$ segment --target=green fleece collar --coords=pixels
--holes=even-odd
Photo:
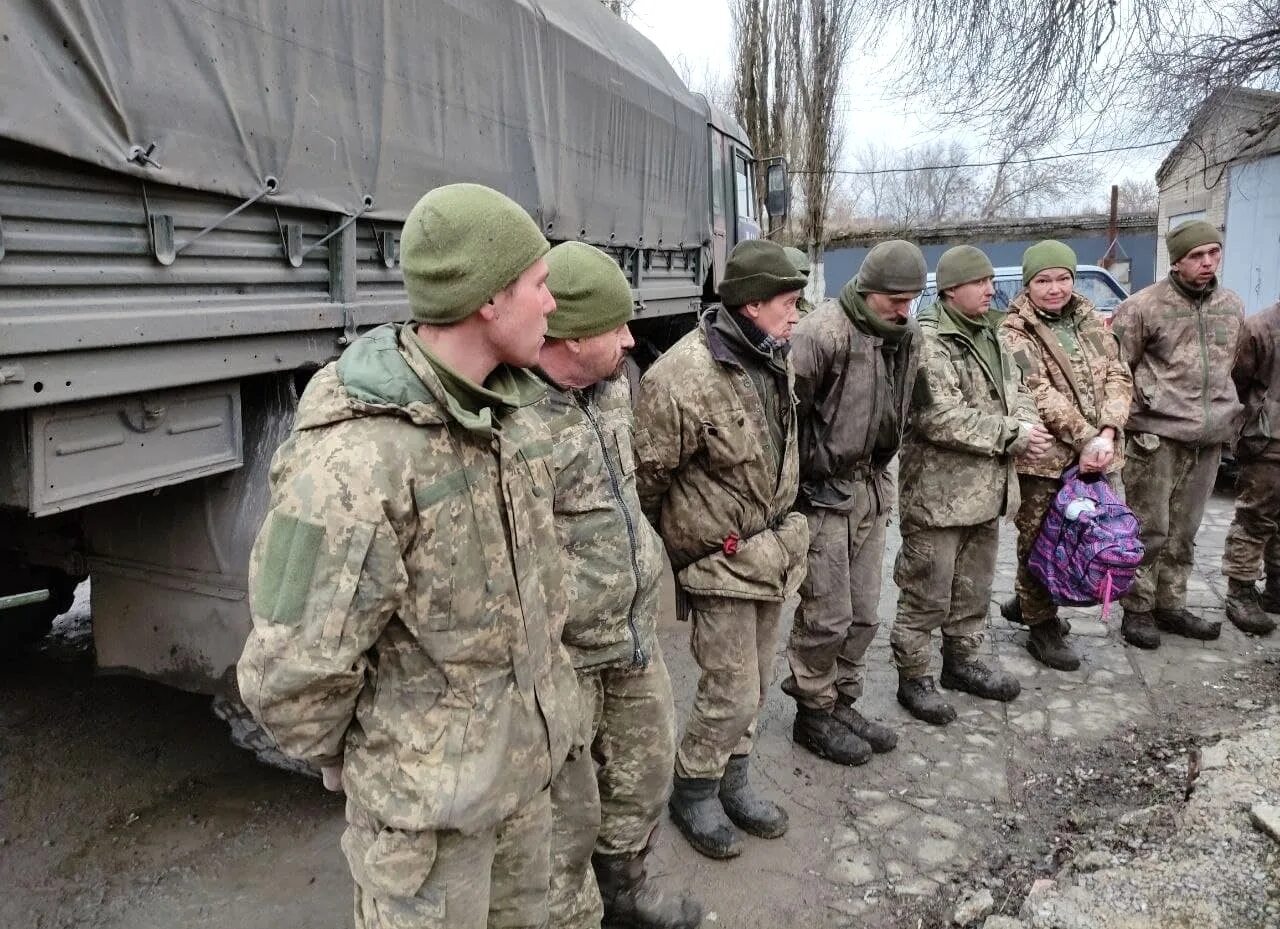
[[[839,296],[839,304],[851,323],[868,335],[880,338],[889,343],[896,344],[909,334],[910,326],[906,322],[898,324],[888,322],[879,317],[866,303],[863,295],[850,285],[845,285]]]

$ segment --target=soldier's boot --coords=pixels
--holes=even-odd
[[[1081,663],[1080,658],[1065,640],[1056,619],[1049,619],[1031,626],[1026,647],[1034,659],[1051,668],[1064,671],[1073,671],[1078,669]]]
[[[1222,624],[1205,620],[1184,608],[1169,610],[1156,609],[1153,614],[1156,627],[1161,631],[1193,639],[1205,641],[1218,639]]]
[[[1000,611],[1003,618],[1012,624],[1027,626],[1028,624],[1023,616],[1020,600],[1016,595],[1000,603]],[[1062,636],[1069,634],[1072,628],[1069,619],[1058,617],[1057,622]]]
[[[604,906],[604,924],[629,929],[696,929],[702,921],[703,909],[697,901],[682,894],[665,892],[648,878],[645,861],[651,848],[647,847],[635,855],[593,855],[592,862]]]
[[[1013,700],[1020,694],[1021,684],[1015,676],[999,668],[992,668],[976,658],[968,657],[963,658],[950,656],[944,652],[943,667],[939,682],[944,688],[963,691],[980,698],[1008,702]]]
[[[836,719],[847,727],[857,736],[868,744],[875,753],[887,753],[896,747],[898,737],[896,731],[881,723],[866,719],[855,707],[853,701],[842,696],[838,698],[832,713]]]
[[[693,848],[705,856],[717,859],[734,858],[741,853],[741,834],[727,816],[717,794],[719,781],[712,778],[684,778],[677,775],[673,779],[673,790],[669,803],[669,811],[672,819]]]
[[[1260,598],[1260,605],[1264,612],[1271,614],[1280,614],[1280,579],[1274,581],[1269,577],[1265,583],[1263,592]]]
[[[918,719],[936,725],[945,725],[955,720],[957,716],[955,709],[937,692],[933,677],[927,675],[913,678],[900,678],[897,694],[897,701]]]
[[[730,758],[719,788],[719,795],[724,811],[732,822],[745,832],[761,838],[770,839],[781,837],[787,830],[789,820],[785,810],[755,792],[748,779],[749,755],[737,755]]]
[[[1229,578],[1226,613],[1228,619],[1243,632],[1254,635],[1267,635],[1276,628],[1276,622],[1268,616],[1262,607],[1256,586],[1254,582]]]
[[[1149,650],[1157,649],[1162,641],[1152,613],[1148,612],[1132,611],[1125,609],[1121,625],[1121,634],[1126,642],[1136,647]]]
[[[797,705],[793,733],[794,742],[818,756],[842,765],[854,766],[866,763],[872,755],[872,747],[829,712]]]

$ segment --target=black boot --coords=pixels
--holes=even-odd
[[[604,907],[604,924],[629,929],[696,929],[702,921],[702,907],[693,899],[680,894],[667,895],[648,878],[645,861],[649,851],[647,847],[636,855],[626,856],[593,855],[592,861]]]
[[[757,837],[769,839],[780,837],[787,831],[788,817],[785,811],[774,803],[755,793],[748,780],[749,755],[737,755],[730,758],[720,783],[719,795],[724,811],[732,822],[744,831]]]
[[[1080,658],[1066,642],[1055,619],[1049,619],[1031,626],[1027,646],[1029,653],[1039,662],[1051,668],[1064,671],[1076,671],[1080,665]]]
[[[1262,607],[1256,586],[1254,582],[1229,578],[1226,614],[1228,619],[1243,632],[1254,635],[1267,635],[1276,628],[1276,622],[1268,616]]]
[[[1269,577],[1265,583],[1264,587],[1260,600],[1260,606],[1267,614],[1280,614],[1280,582],[1273,582]]]
[[[1221,624],[1207,621],[1183,608],[1170,610],[1158,609],[1154,611],[1154,621],[1157,628],[1163,632],[1203,641],[1215,640],[1220,636]]]
[[[956,719],[956,710],[937,693],[933,677],[926,675],[913,678],[900,678],[897,697],[899,703],[918,719],[936,725],[945,725]]]
[[[710,858],[723,859],[735,857],[741,853],[741,835],[727,816],[717,796],[719,781],[709,778],[684,778],[676,775],[673,780],[673,790],[669,803],[669,811],[673,821],[695,850]]]
[[[1125,609],[1121,627],[1121,634],[1126,642],[1136,647],[1149,650],[1155,649],[1159,647],[1161,640],[1160,634],[1156,627],[1153,615],[1149,612],[1132,611]]]
[[[853,701],[840,697],[831,714],[871,747],[875,753],[885,753],[895,749],[897,742],[897,733],[886,725],[867,719],[854,707]]]
[[[872,747],[852,731],[831,713],[798,705],[792,734],[795,742],[818,756],[842,765],[854,766],[866,763],[872,755]]]
[[[1014,700],[1020,694],[1021,686],[1016,676],[997,668],[992,668],[976,658],[964,658],[950,657],[944,653],[943,667],[939,682],[944,688],[963,691],[981,698],[1007,702]]]
[[[1023,616],[1019,598],[1015,595],[1000,603],[1000,611],[1003,618],[1012,624],[1028,626]],[[1059,616],[1057,621],[1062,636],[1066,636],[1071,630],[1071,622],[1065,618]]]

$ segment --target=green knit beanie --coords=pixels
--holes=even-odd
[[[432,189],[414,206],[404,224],[400,245],[401,265],[412,314],[415,320],[444,326],[465,319],[546,254],[550,246],[528,213],[513,200],[494,190],[477,184],[459,183]]]
[[[1221,232],[1212,224],[1203,220],[1191,220],[1182,223],[1167,233],[1166,240],[1170,263],[1174,265],[1193,249],[1209,244],[1223,244]]]
[[[811,269],[810,262],[807,253],[796,247],[785,247],[784,251],[796,269],[807,278]]]
[[[1039,272],[1053,268],[1062,268],[1068,270],[1075,277],[1078,261],[1075,252],[1065,243],[1055,240],[1044,240],[1028,248],[1024,253],[1022,261],[1022,279],[1025,287]]]
[[[556,310],[548,319],[547,337],[557,339],[573,339],[594,336],[617,328],[632,319],[634,303],[630,286],[617,262],[599,249],[585,243],[570,241],[556,246],[547,253],[546,260],[550,270],[547,285],[556,302]]]
[[[927,266],[922,252],[916,245],[904,240],[889,240],[878,244],[868,251],[861,264],[854,280],[856,289],[859,293],[882,293],[891,294],[921,292],[926,285]]]
[[[782,246],[767,240],[756,239],[740,242],[732,251],[726,265],[725,275],[719,287],[719,295],[724,305],[733,308],[741,307],[751,303],[766,301],[780,294],[803,290],[807,282],[806,277],[798,271],[787,256]]]
[[[949,249],[943,253],[938,262],[935,274],[936,289],[940,294],[950,288],[974,281],[994,276],[994,269],[988,257],[979,249],[970,245],[960,245]]]

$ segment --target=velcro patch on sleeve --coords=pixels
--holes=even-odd
[[[255,613],[272,622],[288,625],[299,624],[304,615],[317,563],[325,537],[325,528],[279,512],[271,512],[265,530],[267,535],[254,578],[253,603]]]

